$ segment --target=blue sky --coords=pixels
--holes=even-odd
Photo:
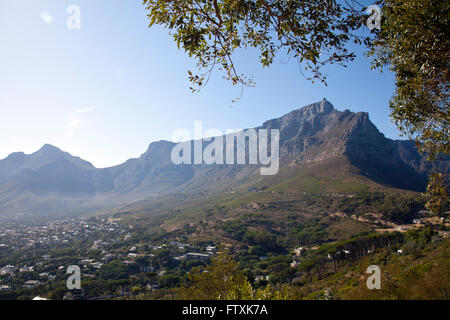
[[[328,75],[328,87],[321,84],[313,84],[303,78],[295,62],[285,63],[285,58],[277,59],[272,67],[261,69],[253,51],[241,52],[234,58],[238,68],[255,77],[256,87],[246,89],[240,102],[232,107],[230,101],[239,95],[240,89],[223,80],[220,73],[215,73],[207,87],[199,93],[191,94],[186,70],[195,68],[195,62],[178,49],[166,30],[157,27],[149,29],[145,10],[140,0],[0,0],[0,136],[0,159],[15,151],[34,152],[46,143],[53,144],[100,167],[115,165],[144,153],[150,142],[162,139],[170,139],[174,130],[184,128],[192,131],[194,120],[202,120],[204,129],[215,128],[221,130],[253,127],[300,107],[326,98],[339,110],[368,111],[372,121],[388,138],[399,139],[398,131],[389,119],[388,102],[394,90],[393,75],[389,72],[371,71],[369,61],[363,56],[364,48],[357,49],[358,59],[345,68],[334,66],[324,69]],[[81,10],[81,30],[69,30],[66,26],[69,5],[78,5]],[[40,16],[46,12],[54,19],[47,24]]]

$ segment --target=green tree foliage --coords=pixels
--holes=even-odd
[[[247,279],[244,271],[239,268],[239,264],[231,259],[229,255],[222,253],[213,258],[211,264],[205,269],[195,268],[188,274],[185,282],[178,291],[179,295],[182,299],[207,300],[233,300],[274,299],[284,300],[292,298],[291,290],[287,287],[283,287],[281,290],[275,291],[269,286],[255,290]]]
[[[420,245],[424,247],[426,245],[431,242],[432,238],[436,235],[436,232],[429,226],[426,227],[409,231],[405,236],[407,241],[413,241]]]
[[[163,289],[165,287],[169,288],[178,286],[182,279],[180,276],[173,274],[165,274],[160,280],[160,285]]]
[[[106,280],[112,280],[127,279],[128,277],[127,268],[119,261],[113,261],[109,263],[102,266],[99,274],[101,279]]]
[[[374,67],[382,67],[388,65],[395,74],[396,80],[396,91],[390,102],[391,115],[398,128],[409,137],[416,140],[421,150],[429,155],[431,160],[441,155],[448,155],[450,150],[449,121],[449,67],[450,55],[448,33],[449,11],[450,5],[449,1],[433,0],[385,0],[382,10],[383,19],[381,29],[376,40],[372,44],[369,54],[374,57]],[[429,199],[427,208],[435,214],[442,212],[448,203],[448,195],[438,175],[431,175],[428,190]]]
[[[150,26],[161,25],[170,30],[179,48],[183,48],[189,55],[197,60],[199,68],[206,71],[200,75],[189,73],[191,81],[194,85],[193,92],[206,84],[212,70],[217,66],[225,72],[225,77],[234,84],[253,85],[252,80],[238,73],[232,55],[236,49],[253,47],[257,50],[262,66],[269,66],[277,54],[284,54],[297,60],[311,74],[310,79],[317,79],[324,82],[326,78],[320,71],[320,67],[328,63],[336,63],[343,64],[354,59],[355,55],[347,50],[346,45],[351,39],[360,43],[365,40],[350,33],[362,26],[363,20],[358,12],[353,9],[353,1],[345,2],[345,5],[337,1],[321,0],[308,0],[300,1],[278,0],[273,1],[259,0],[144,0],[144,4],[149,12]]]
[[[396,91],[391,101],[392,116],[399,128],[407,135],[420,141],[423,150],[429,152],[432,157],[442,153],[448,154],[450,149],[449,124],[449,65],[450,55],[448,39],[448,28],[450,3],[446,1],[434,0],[385,0],[382,10],[382,26],[376,40],[372,44],[370,53],[374,58],[374,67],[382,67],[388,65],[396,76]]]
[[[386,220],[392,221],[398,223],[412,223],[413,219],[417,217],[418,211],[424,209],[424,201],[423,197],[402,195],[400,194],[385,195],[384,193],[376,192],[371,193],[367,192],[357,193],[353,198],[344,198],[339,201],[338,208],[343,211],[350,214],[369,212],[378,212],[382,214]]]
[[[450,202],[448,196],[447,189],[446,191],[446,186],[443,179],[443,175],[439,173],[435,173],[430,176],[429,183],[427,189],[426,195],[427,199],[426,208],[430,211],[438,215],[439,216],[444,217],[448,211],[450,207]]]

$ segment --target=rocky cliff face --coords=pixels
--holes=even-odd
[[[293,160],[298,164],[316,162],[340,156],[349,156],[361,161],[370,160],[375,154],[380,157],[383,152],[385,157],[393,150],[387,150],[385,145],[388,141],[369,120],[367,113],[354,113],[347,110],[342,112],[334,109],[331,103],[324,99],[320,102],[309,105],[294,111],[280,118],[271,120],[263,124],[263,128],[280,130],[281,157],[288,161]]]
[[[432,169],[432,165],[426,161],[424,156],[419,155],[412,141],[394,141],[385,137],[370,120],[368,114],[363,112],[354,113],[347,110],[342,112],[334,109],[331,103],[324,99],[320,102],[315,103],[294,111],[280,118],[268,121],[261,126],[269,129],[280,129],[280,153],[282,165],[298,165],[316,163],[339,157],[347,157],[353,165],[361,169],[361,173],[378,182],[397,187],[421,191],[425,186],[427,173]],[[441,170],[448,171],[448,161],[439,164]]]

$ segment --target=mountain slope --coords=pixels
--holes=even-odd
[[[327,184],[352,183],[358,179],[358,184],[399,188],[420,191],[424,188],[431,166],[416,150],[411,141],[395,141],[385,138],[370,121],[367,113],[335,110],[331,103],[324,100],[293,111],[279,118],[270,120],[255,129],[280,129],[280,173],[274,176],[261,177],[258,165],[187,165],[176,165],[172,163],[170,154],[175,144],[168,141],[153,142],[140,158],[131,159],[120,165],[99,170],[87,162],[48,144],[33,154],[15,153],[0,161],[0,214],[14,216],[18,213],[38,215],[42,214],[79,213],[122,205],[172,194],[217,192],[256,185],[265,186],[283,185],[294,177],[298,177],[301,185],[305,180],[305,169],[314,171],[314,167],[332,168],[343,161],[349,165],[342,166],[341,180],[332,178],[332,171],[321,169],[325,174],[314,180],[328,190]],[[448,161],[440,164],[443,170],[448,172]],[[351,187],[340,186],[341,190],[352,190]]]

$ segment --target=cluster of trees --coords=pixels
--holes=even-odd
[[[404,241],[404,237],[400,232],[389,234],[373,234],[355,238],[345,241],[328,244],[323,245],[316,251],[311,259],[312,263],[316,269],[319,279],[324,277],[327,272],[336,272],[337,268],[340,264],[361,259],[366,256],[371,254],[376,250],[389,246],[393,246]]]
[[[450,240],[438,236],[431,226],[409,231],[389,246],[379,248],[369,255],[358,260],[336,263],[336,271],[331,265],[325,266],[318,264],[311,259],[307,260],[309,264],[309,274],[314,280],[311,284],[304,282],[297,292],[300,298],[313,299],[321,299],[325,291],[331,292],[333,299],[356,299],[360,300],[381,299],[403,300],[408,299],[449,300],[448,284],[450,279],[449,264],[450,266],[449,253]],[[370,265],[378,265],[381,269],[381,290],[367,290],[366,280],[368,276],[365,272]],[[323,254],[328,250],[324,250]]]
[[[253,246],[252,250],[252,254],[259,255],[264,255],[270,252],[281,252],[284,250],[282,245],[279,242],[279,236],[269,228],[262,229],[258,219],[253,218],[249,223],[244,220],[225,222],[220,225],[221,229],[225,232],[226,235],[232,237],[232,238],[249,246]],[[249,230],[249,227],[254,225],[260,228],[256,230]]]
[[[248,280],[244,271],[240,268],[239,263],[235,262],[228,254],[222,253],[212,259],[211,264],[204,268],[195,268],[187,274],[186,280],[177,292],[178,297],[182,299],[207,300],[284,300],[292,298],[292,293],[289,286],[285,286],[276,291],[269,285],[262,288],[255,289]]]
[[[372,256],[377,253],[389,248],[388,253],[396,252],[396,248],[403,248],[403,254],[413,254],[416,258],[420,257],[424,249],[432,243],[437,236],[433,226],[427,226],[418,229],[409,231],[405,234],[397,232],[388,234],[370,234],[365,236],[357,237],[344,241],[331,243],[322,245],[318,250],[308,252],[299,265],[299,270],[306,274],[311,283],[313,274],[315,274],[319,280],[331,274],[335,274],[341,267],[355,261],[359,261],[367,256]]]
[[[413,219],[417,217],[419,211],[425,208],[425,201],[423,197],[417,196],[388,195],[378,192],[369,193],[369,192],[357,193],[354,197],[342,198],[338,204],[338,209],[350,214],[369,212],[381,212],[386,220],[398,223],[411,223]]]
[[[331,224],[327,221],[324,221],[318,217],[311,220],[299,223],[293,223],[288,231],[287,241],[292,246],[296,245],[300,243],[306,245],[320,244],[326,241],[328,236],[327,227]]]

